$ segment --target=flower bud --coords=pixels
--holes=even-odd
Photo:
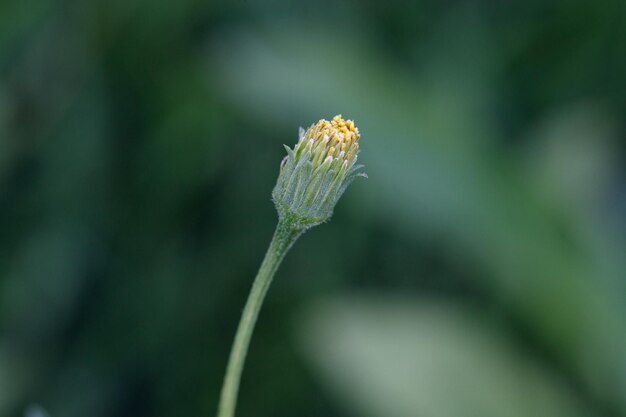
[[[272,194],[273,199],[281,219],[288,218],[297,223],[300,227],[305,228],[327,221],[332,215],[335,205],[349,184],[358,176],[367,177],[360,169],[364,166],[355,164],[358,156],[360,134],[353,121],[344,119],[338,114],[331,121],[321,120],[306,130],[300,129],[299,140],[293,149],[286,146],[287,155],[281,163],[279,176]]]

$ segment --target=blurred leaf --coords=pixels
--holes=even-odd
[[[530,176],[545,192],[547,198],[570,202],[580,209],[595,212],[599,203],[610,193],[611,183],[618,170],[618,150],[619,132],[616,121],[603,103],[587,101],[569,105],[546,114],[530,134],[530,154],[528,159]]]
[[[21,398],[23,392],[37,380],[41,373],[37,366],[36,362],[32,360],[31,352],[25,352],[24,349],[13,345],[4,337],[0,341],[0,415],[8,415],[15,405]]]
[[[30,405],[30,407],[29,405],[25,411],[24,416],[25,417],[49,417],[48,413],[41,407],[37,405]]]
[[[333,391],[337,402],[352,409],[356,415],[367,417],[404,417],[409,416],[432,417],[572,417],[592,415],[581,405],[573,392],[549,370],[517,350],[504,334],[482,323],[471,310],[428,300],[414,300],[389,296],[331,298],[312,305],[301,324],[301,344],[319,374]]]

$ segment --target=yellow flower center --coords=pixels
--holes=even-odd
[[[352,120],[344,120],[341,115],[337,115],[330,121],[322,119],[308,129],[301,139],[296,148],[296,153],[299,155],[302,150],[308,150],[312,155],[312,162],[314,166],[318,166],[326,161],[340,160],[348,162],[358,153],[360,134],[358,129]]]

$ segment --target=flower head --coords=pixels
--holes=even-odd
[[[344,120],[340,114],[329,121],[323,119],[312,125],[305,132],[301,127],[298,141],[293,150],[285,146],[288,154],[281,163],[279,178],[272,194],[274,202],[281,217],[290,217],[305,228],[326,221],[331,217],[336,203],[347,187],[358,176],[367,176],[359,170],[364,166],[355,164],[358,156],[360,133],[352,120]]]

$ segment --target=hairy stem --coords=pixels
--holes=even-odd
[[[255,278],[242,314],[231,351],[223,383],[217,417],[234,417],[241,376],[250,341],[259,312],[268,289],[276,272],[286,253],[301,234],[302,230],[295,227],[289,220],[280,219],[267,252]]]

